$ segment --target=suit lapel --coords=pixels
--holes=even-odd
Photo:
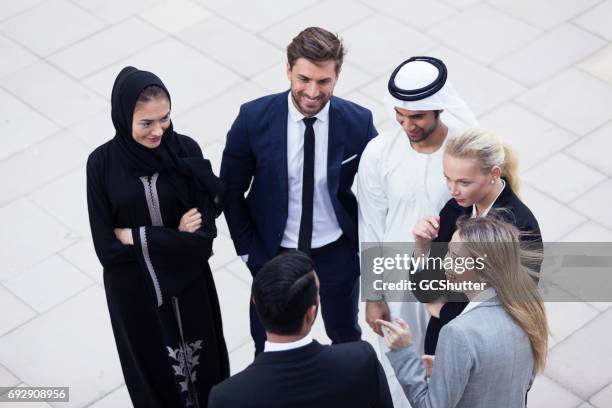
[[[283,92],[275,102],[270,119],[269,136],[271,141],[270,145],[274,151],[274,164],[279,190],[284,207],[285,213],[288,212],[288,174],[287,151],[287,119],[288,113],[287,96],[288,92]]]
[[[337,106],[335,99],[333,96],[330,105],[329,120],[328,143],[327,178],[329,192],[331,197],[335,196],[339,188],[340,175],[341,165],[344,153],[344,147],[346,139],[346,128],[343,124],[343,117]]]

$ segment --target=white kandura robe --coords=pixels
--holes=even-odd
[[[395,127],[393,131],[379,135],[368,144],[362,155],[358,172],[357,189],[359,208],[359,234],[360,242],[413,242],[412,229],[416,222],[423,217],[437,215],[451,197],[443,173],[443,145],[432,154],[422,154],[413,149],[407,136],[401,127]],[[426,328],[430,317],[423,304],[416,302],[388,302],[391,320],[399,316],[410,326],[414,342],[422,353]],[[382,357],[381,361],[387,375],[395,406],[410,406],[389,362],[385,356],[387,350],[382,337],[378,337]]]

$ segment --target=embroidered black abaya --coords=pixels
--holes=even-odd
[[[174,132],[172,125],[165,131],[159,148],[150,149],[137,143],[132,137],[132,120],[137,98],[146,87],[154,85],[167,91],[160,79],[151,73],[127,67],[117,76],[112,93],[112,118],[116,133],[113,139],[99,147],[90,156],[87,163],[87,194],[90,224],[96,253],[104,269],[104,283],[112,325],[127,388],[135,407],[205,407],[211,387],[229,376],[229,361],[223,334],[218,298],[208,261],[216,233],[215,222],[223,189],[195,140]],[[178,231],[181,215],[196,206],[202,215],[202,227],[193,233]],[[125,245],[114,236],[113,228],[131,228],[134,245]]]

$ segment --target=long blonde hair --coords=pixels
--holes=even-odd
[[[504,308],[514,321],[521,327],[528,337],[531,345],[534,361],[534,369],[536,373],[544,369],[548,347],[548,338],[549,330],[543,300],[532,277],[532,272],[525,266],[524,257],[536,257],[542,254],[530,253],[525,249],[521,249],[518,230],[514,226],[495,217],[476,217],[459,221],[457,232],[461,240],[460,246],[467,255],[474,258],[480,257],[485,266],[481,269],[475,269],[476,276],[496,290],[498,297]]]
[[[445,144],[445,153],[449,154],[454,157],[475,159],[478,163],[483,172],[488,172],[495,166],[499,166],[502,170],[502,176],[506,179],[514,193],[519,195],[518,158],[513,148],[489,131],[479,128],[471,128],[463,131],[460,135],[448,138]]]

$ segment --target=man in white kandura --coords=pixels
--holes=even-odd
[[[414,57],[405,61],[396,68],[390,77],[386,102],[389,112],[398,123],[393,128],[370,141],[363,153],[358,172],[357,189],[359,208],[359,242],[377,243],[412,242],[412,228],[419,219],[432,214],[437,214],[451,197],[443,173],[442,160],[444,143],[448,135],[455,135],[465,128],[478,125],[475,116],[447,79],[447,68],[441,60],[429,57]],[[411,327],[415,344],[419,346],[422,355],[424,338],[429,316],[423,304],[416,301],[405,302],[391,301],[399,299],[385,299],[383,294],[367,291],[366,320],[372,329],[381,336],[379,340],[382,356],[388,350],[384,344],[382,328],[376,323],[377,319],[391,321],[398,316]],[[397,381],[386,357],[381,358],[386,371],[395,407],[410,407],[401,387]]]

